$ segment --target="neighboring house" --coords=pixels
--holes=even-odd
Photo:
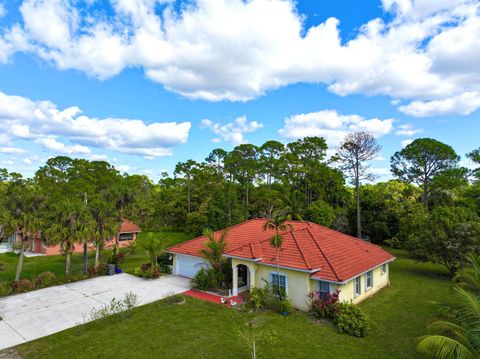
[[[139,226],[133,222],[127,219],[122,219],[118,235],[107,242],[105,247],[109,248],[114,244],[120,247],[126,246],[131,242],[136,240],[138,233],[142,231]],[[47,243],[46,239],[43,238],[39,232],[34,239],[31,239],[26,250],[30,252],[48,255],[56,255],[61,254],[60,246],[59,244],[53,245]],[[14,243],[21,243],[20,233],[16,233],[10,237],[8,242],[12,247]],[[74,253],[78,253],[83,251],[83,245],[80,243],[74,245]],[[89,250],[94,250],[94,246],[88,245]]]
[[[293,221],[287,222],[294,227],[281,233],[284,241],[279,253],[280,275],[277,279],[276,254],[269,240],[274,234],[273,230],[263,231],[266,219],[253,219],[228,228],[227,246],[223,256],[231,258],[233,273],[232,294],[236,295],[240,292],[256,287],[263,287],[266,281],[275,286],[279,282],[294,306],[304,310],[308,308],[308,292],[317,291],[325,295],[339,289],[340,299],[357,303],[368,297],[389,284],[389,263],[396,258],[378,246],[314,223],[303,221]],[[193,278],[199,269],[208,265],[198,252],[204,247],[203,243],[208,240],[204,235],[169,248],[169,252],[174,253],[174,273],[183,277]],[[216,231],[214,236],[218,237],[221,231]]]

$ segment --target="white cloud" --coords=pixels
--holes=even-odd
[[[68,146],[61,142],[57,141],[54,136],[49,136],[36,139],[34,142],[40,145],[47,150],[58,153],[67,154],[90,154],[91,150],[88,147],[80,145],[74,145]]]
[[[410,137],[416,134],[423,132],[423,130],[421,129],[414,128],[414,126],[410,124],[405,124],[397,126],[397,130],[396,130],[395,134],[399,136],[408,136]]]
[[[22,148],[16,147],[1,147],[0,149],[0,153],[9,154],[24,154],[28,152],[28,151]]]
[[[105,149],[128,154],[157,157],[171,155],[172,147],[187,141],[191,123],[187,122],[180,123],[172,122],[152,123],[148,124],[140,120],[116,118],[96,118],[83,115],[79,107],[70,107],[62,110],[50,101],[33,101],[27,98],[18,96],[11,96],[0,92],[0,130],[6,134],[9,140],[19,138],[32,141],[53,152],[69,154],[83,154],[92,156],[90,147]]]
[[[321,111],[294,115],[286,118],[284,123],[284,127],[278,131],[282,137],[289,139],[294,139],[303,138],[309,136],[317,136],[325,138],[329,147],[337,147],[348,132],[357,131],[367,132],[377,138],[390,133],[393,129],[393,119],[389,119],[381,120],[376,118],[370,119],[366,119],[358,115],[343,115],[334,110],[323,110]]]
[[[209,119],[202,119],[201,124],[202,128],[207,128],[220,137],[214,138],[213,142],[217,143],[221,141],[221,140],[225,141],[230,142],[235,145],[238,145],[246,142],[244,135],[247,133],[252,133],[263,127],[263,124],[256,121],[248,121],[246,116],[242,116],[237,118],[232,122],[225,124],[216,123]]]
[[[0,61],[6,62],[15,51],[30,52],[62,69],[77,69],[99,79],[111,77],[129,67],[142,67],[147,77],[184,96],[215,101],[221,100],[244,101],[263,95],[266,91],[296,83],[325,83],[331,91],[342,96],[357,93],[372,95],[382,94],[407,103],[399,109],[414,116],[434,115],[437,104],[454,101],[456,105],[444,105],[451,113],[467,114],[480,107],[477,100],[455,100],[480,91],[480,74],[477,67],[480,54],[480,29],[479,2],[475,0],[383,0],[382,5],[390,20],[374,19],[365,24],[347,41],[341,38],[338,19],[330,18],[317,25],[306,28],[302,15],[298,13],[293,0],[199,0],[181,5],[180,13],[171,5],[165,5],[160,14],[156,0],[111,0],[112,15],[94,16],[95,7],[78,10],[67,0],[25,0],[21,7],[22,20],[4,33],[0,40]],[[431,104],[429,110],[416,108]]]
[[[468,115],[480,108],[480,92],[465,92],[458,95],[443,99],[428,101],[414,101],[406,105],[398,107],[400,111],[409,115],[417,117],[424,117],[438,115],[448,115],[455,114]]]
[[[402,148],[406,147],[407,146],[413,142],[415,140],[411,139],[404,139],[406,140],[402,140],[401,143]]]

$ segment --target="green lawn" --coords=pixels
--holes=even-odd
[[[170,358],[250,358],[246,340],[238,332],[247,330],[247,323],[254,320],[257,328],[262,334],[257,343],[258,358],[413,358],[418,357],[414,350],[416,338],[425,333],[426,325],[435,319],[437,311],[431,300],[453,302],[450,280],[444,276],[445,272],[440,267],[430,264],[419,264],[408,258],[401,251],[394,251],[398,258],[391,266],[391,286],[360,305],[373,323],[373,333],[367,338],[356,338],[337,333],[335,328],[327,323],[320,324],[313,321],[304,312],[285,317],[271,313],[247,313],[190,298],[182,305],[170,305],[162,301],[135,309],[132,317],[124,320],[113,318],[106,322],[91,322],[81,329],[75,328],[17,347],[19,352],[24,358]]]
[[[51,271],[58,275],[63,276],[65,272],[65,256],[59,255],[54,256],[25,257],[22,273],[22,278],[26,278],[30,279],[36,277],[40,272]],[[0,263],[4,264],[3,269],[0,269],[0,281],[11,281],[14,279],[19,255],[11,253],[2,253],[0,256]],[[135,253],[127,255],[125,263],[120,266],[125,272],[133,273],[134,269],[138,267],[149,260],[144,250],[138,245]],[[188,235],[178,232],[164,232],[165,236],[165,248],[184,241],[190,239]],[[72,265],[71,272],[73,276],[81,275],[83,266],[83,254],[77,253],[72,256]],[[156,236],[157,232],[141,232],[138,237],[138,244],[145,238],[149,236]],[[106,250],[101,252],[101,261],[106,262],[111,251]],[[94,253],[90,251],[89,256],[90,265],[94,265]]]

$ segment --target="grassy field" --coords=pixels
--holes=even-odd
[[[242,333],[253,330],[247,323],[253,322],[258,333],[257,346],[259,358],[418,358],[414,350],[416,338],[425,333],[427,324],[436,318],[437,310],[431,301],[453,302],[451,283],[439,266],[417,263],[406,257],[402,251],[394,251],[398,258],[391,266],[391,287],[385,289],[360,305],[372,322],[374,332],[367,338],[356,338],[337,333],[335,327],[326,322],[318,323],[302,312],[285,317],[270,313],[249,313],[190,298],[182,305],[168,304],[162,301],[134,309],[133,317],[123,320],[114,317],[105,322],[92,322],[83,327],[71,329],[21,346],[17,348],[23,358],[243,358],[250,358],[249,344]]]
[[[25,257],[22,273],[22,278],[26,278],[30,279],[35,278],[40,272],[50,271],[62,277],[65,272],[65,256],[59,255],[55,256]],[[125,263],[120,266],[125,272],[133,273],[134,269],[138,267],[149,260],[145,252],[140,245],[143,240],[148,237],[158,235],[156,232],[141,232],[138,237],[138,243],[137,248],[134,254],[127,254]],[[18,255],[13,253],[2,253],[0,256],[0,263],[4,264],[3,269],[0,269],[0,281],[12,281],[15,276],[16,268],[18,261]],[[190,238],[188,235],[178,232],[164,232],[165,238],[165,248],[184,241]],[[77,253],[72,256],[72,266],[71,270],[72,276],[81,275],[83,266],[83,254]],[[101,252],[101,261],[106,262],[111,251],[106,250]],[[89,264],[94,265],[94,252],[89,252]]]

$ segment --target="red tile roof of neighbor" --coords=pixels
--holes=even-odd
[[[362,273],[396,258],[378,246],[311,222],[303,221],[288,221],[294,227],[281,233],[284,240],[279,252],[279,260],[280,266],[309,272],[311,277],[336,282],[344,282]],[[252,219],[228,228],[227,245],[224,255],[255,261],[261,264],[276,265],[276,251],[270,244],[270,239],[275,231],[262,229],[267,219]],[[199,251],[204,247],[203,243],[207,240],[206,236],[201,236],[186,242],[170,247],[170,252],[195,256],[200,256]],[[221,231],[215,232],[215,239],[220,235]]]
[[[122,219],[121,225],[120,228],[120,233],[136,233],[141,232],[141,230],[139,226],[133,222],[127,219]]]

